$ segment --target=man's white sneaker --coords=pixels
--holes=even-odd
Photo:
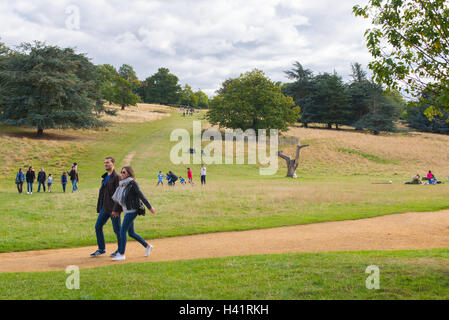
[[[148,257],[151,253],[153,249],[153,247],[154,246],[150,245],[145,249],[145,257]]]
[[[112,260],[113,261],[124,261],[126,260],[126,256],[124,255],[122,255],[118,253]]]

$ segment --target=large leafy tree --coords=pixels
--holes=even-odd
[[[115,103],[114,102],[115,95],[114,90],[115,81],[118,75],[118,73],[114,66],[107,64],[102,65],[98,65],[97,68],[98,76],[101,82],[101,92],[103,99],[109,102],[109,104]]]
[[[141,84],[139,80],[133,67],[127,64],[123,64],[119,69],[118,72],[119,76],[128,81],[131,85],[134,93],[136,93],[138,88],[142,85]]]
[[[209,107],[209,98],[207,94],[200,90],[196,92],[195,93],[195,94],[198,99],[198,107],[202,109],[208,109]]]
[[[119,76],[115,76],[113,80],[113,102],[121,106],[121,109],[124,110],[126,106],[135,106],[139,102],[141,102],[141,98],[133,92],[133,87],[131,82]]]
[[[56,46],[48,46],[43,43],[37,42],[33,44],[23,44],[12,54],[5,59],[0,59],[0,120],[7,124],[18,126],[31,126],[36,128],[38,135],[42,135],[46,128],[90,128],[98,123],[98,113],[104,111],[100,90],[100,82],[97,77],[98,74],[95,67],[85,55],[76,53],[73,49],[67,48],[63,49]]]
[[[182,90],[181,93],[181,95],[180,104],[184,106],[197,107],[198,105],[199,100],[198,98],[193,91],[191,87],[187,83]]]
[[[182,87],[178,84],[179,80],[178,77],[173,74],[166,68],[160,68],[157,73],[156,73],[145,80],[145,85],[140,88],[139,92],[144,102],[149,103],[155,103],[169,105],[174,105],[179,103],[181,97],[181,93]]]
[[[207,116],[208,120],[213,124],[217,124],[221,127],[233,129],[240,129],[244,130],[251,129],[277,129],[281,131],[286,131],[290,125],[296,122],[299,116],[300,109],[295,104],[292,98],[284,95],[279,87],[274,82],[267,78],[263,72],[259,70],[254,70],[241,75],[237,78],[231,81],[227,80],[214,98],[210,103],[209,110]]]
[[[370,0],[368,6],[355,6],[353,10],[356,16],[361,16],[372,21],[373,28],[367,30],[365,34],[368,48],[374,59],[369,66],[372,71],[377,82],[385,84],[394,89],[402,89],[407,93],[418,98],[425,91],[431,93],[434,98],[435,106],[449,110],[449,2],[445,0]]]

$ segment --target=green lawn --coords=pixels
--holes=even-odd
[[[407,251],[269,255],[157,263],[131,264],[84,270],[80,271],[80,290],[69,291],[65,285],[68,275],[64,272],[0,274],[0,299],[135,299],[227,299],[247,300],[252,299],[295,300],[300,299],[449,299],[449,250],[430,250],[428,251]],[[380,270],[380,290],[368,290],[365,285],[368,275],[364,272],[369,265],[377,265]]]
[[[172,166],[169,159],[170,148],[175,144],[169,141],[172,130],[178,128],[191,128],[192,122],[175,114],[169,118],[154,122],[138,124],[118,124],[106,131],[90,132],[86,138],[79,137],[65,142],[51,142],[26,140],[22,143],[36,149],[44,142],[48,158],[36,158],[32,163],[37,168],[44,166],[49,171],[67,169],[74,160],[80,163],[80,192],[75,194],[62,194],[60,185],[56,182],[53,194],[16,195],[12,171],[0,180],[0,209],[4,222],[0,226],[0,252],[5,252],[82,246],[96,244],[94,226],[96,219],[96,203],[104,157],[114,155],[120,163],[131,151],[137,151],[132,164],[136,171],[138,180],[159,214],[155,216],[138,219],[135,229],[147,239],[221,231],[244,230],[330,221],[364,218],[411,211],[433,211],[449,208],[447,197],[449,185],[433,186],[406,186],[402,184],[407,177],[397,176],[393,179],[394,185],[375,185],[371,183],[391,177],[356,175],[337,176],[338,169],[325,174],[312,171],[299,172],[300,178],[296,180],[285,179],[285,168],[281,168],[276,176],[260,177],[258,167],[246,165],[208,165],[208,186],[191,188],[178,186],[173,190],[155,187],[157,172],[172,170],[179,175],[185,175],[187,166]],[[1,145],[0,167],[6,163],[9,151]],[[114,242],[115,238],[110,225],[105,228],[107,241]],[[192,165],[196,181],[199,182],[199,166]],[[17,128],[1,127],[2,131],[17,131]],[[62,144],[66,153],[57,152]],[[59,174],[55,174],[55,181],[59,180]]]

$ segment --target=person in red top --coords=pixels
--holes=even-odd
[[[187,172],[189,183],[190,184],[193,186],[194,185],[193,180],[193,174],[190,168],[188,168],[188,172]]]
[[[429,184],[433,184],[435,183],[434,179],[435,181],[435,178],[432,172],[430,170],[428,174],[427,175],[427,179],[428,177]]]

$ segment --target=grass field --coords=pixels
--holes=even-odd
[[[297,180],[286,179],[284,164],[280,162],[281,168],[276,176],[260,177],[257,166],[213,165],[208,167],[208,188],[179,186],[174,190],[155,187],[157,172],[172,170],[179,175],[185,175],[187,166],[170,165],[169,154],[172,144],[168,141],[173,128],[192,128],[192,122],[174,113],[172,117],[150,122],[130,123],[117,122],[107,131],[70,131],[66,133],[50,131],[50,139],[42,140],[20,137],[18,128],[2,127],[0,136],[3,174],[0,185],[0,200],[2,213],[5,223],[0,226],[1,243],[0,252],[21,251],[91,245],[96,243],[93,229],[96,218],[96,202],[104,156],[112,155],[123,163],[128,154],[132,154],[131,164],[136,170],[139,182],[159,212],[158,216],[137,220],[137,227],[140,234],[148,239],[211,232],[252,229],[362,218],[412,211],[433,211],[449,208],[447,198],[449,184],[437,186],[407,186],[403,184],[421,168],[406,161],[379,151],[402,146],[402,150],[407,150],[406,141],[411,147],[424,149],[411,161],[425,163],[431,155],[426,148],[431,144],[443,151],[441,144],[447,142],[446,136],[436,135],[435,141],[427,139],[431,135],[415,136],[385,136],[377,137],[354,132],[311,129],[294,129],[289,133],[301,137],[304,143],[310,143],[311,147],[303,151],[303,159]],[[30,162],[37,168],[44,167],[48,173],[53,173],[57,182],[62,171],[76,161],[80,163],[80,193],[62,195],[59,183],[54,184],[54,194],[17,195],[13,181],[17,164],[22,163],[25,168]],[[438,162],[428,160],[437,176],[444,177],[448,161],[442,159]],[[107,241],[115,241],[111,228],[106,226]],[[199,182],[199,166],[192,165],[197,183]],[[377,185],[371,183],[392,180],[393,185]],[[344,148],[358,152],[342,152],[337,148]],[[428,168],[423,165],[420,171],[423,175]],[[24,158],[20,163],[17,154],[22,154]],[[330,145],[326,150],[321,150],[326,143]],[[365,153],[376,157],[363,157]],[[378,161],[385,158],[392,162]],[[331,137],[341,135],[341,139]]]
[[[192,129],[191,118],[185,119],[168,107],[140,105],[138,112],[134,107],[119,113],[119,118],[107,118],[113,125],[104,130],[68,131],[49,130],[43,139],[34,139],[34,130],[0,126],[0,209],[4,223],[0,225],[0,252],[10,252],[95,245],[96,200],[105,156],[115,156],[119,166],[129,162],[135,168],[140,185],[158,211],[158,215],[136,220],[136,231],[147,239],[223,231],[244,230],[363,218],[414,211],[435,211],[449,208],[449,184],[434,186],[404,186],[417,173],[424,175],[430,169],[443,181],[447,180],[449,165],[447,150],[449,136],[414,133],[401,133],[377,136],[346,130],[292,128],[287,134],[311,146],[303,151],[297,180],[286,179],[284,162],[276,176],[260,177],[258,167],[249,165],[208,165],[208,187],[155,188],[157,172],[170,170],[185,177],[187,165],[178,166],[170,164],[169,153],[174,144],[169,141],[171,131],[179,128]],[[0,299],[352,299],[447,299],[449,253],[444,250],[430,251],[293,254],[160,263],[122,265],[82,271],[82,290],[74,293],[65,289],[66,274],[62,272],[22,274],[0,274]],[[14,180],[17,168],[30,166],[44,168],[55,177],[54,194],[17,195]],[[77,193],[62,193],[58,178],[74,161],[79,163],[81,190]],[[373,264],[381,267],[382,289],[374,292],[365,289],[365,268]],[[106,240],[114,243],[115,236],[109,223],[105,228]],[[192,165],[195,181],[199,183],[199,165]],[[282,147],[286,153],[294,153],[294,145]],[[392,180],[393,184],[374,184]],[[199,121],[204,115],[198,114],[194,118]]]
[[[430,251],[409,251],[297,254],[270,255],[158,263],[132,264],[84,270],[80,272],[80,290],[67,290],[65,286],[67,275],[64,271],[58,272],[18,274],[0,274],[0,299],[92,299],[99,300],[126,299],[137,300],[141,299],[246,300],[351,299],[448,299],[449,274],[449,250],[432,250]],[[380,290],[367,290],[365,281],[369,275],[365,273],[366,268],[372,264],[380,268]]]

